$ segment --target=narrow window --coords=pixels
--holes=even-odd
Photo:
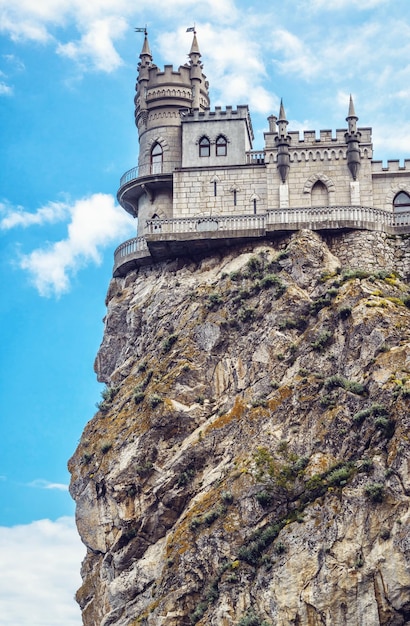
[[[209,157],[210,155],[210,142],[208,138],[206,137],[202,137],[199,142],[199,156],[202,157]]]
[[[410,195],[403,191],[400,191],[395,197],[393,203],[394,208],[395,212],[397,212],[410,211]]]
[[[214,195],[216,198],[217,194],[217,181],[213,181]]]
[[[235,207],[237,204],[237,191],[235,188],[233,191],[233,201]]]
[[[156,142],[152,149],[151,154],[151,174],[157,174],[162,172],[163,152],[161,145]]]
[[[257,201],[255,197],[253,200],[253,211],[255,215],[256,213],[256,211]]]
[[[227,154],[227,141],[225,137],[221,135],[217,138],[216,143],[216,156],[226,156]]]

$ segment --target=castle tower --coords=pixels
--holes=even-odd
[[[277,157],[277,168],[283,184],[286,181],[290,166],[289,146],[291,138],[287,133],[287,127],[288,123],[285,112],[282,99],[281,99],[279,118],[277,121],[278,133],[275,140],[278,152]]]
[[[359,167],[360,167],[360,151],[359,146],[361,134],[357,129],[357,122],[358,118],[355,112],[352,96],[350,94],[349,108],[348,115],[346,119],[348,123],[348,130],[345,135],[345,140],[347,144],[347,164],[354,181],[356,181]]]
[[[138,166],[123,175],[117,196],[120,203],[131,215],[138,218],[138,231],[142,234],[145,220],[155,217],[166,218],[172,216],[173,184],[173,172],[182,165],[181,117],[195,109],[204,109],[209,107],[208,84],[202,70],[201,57],[195,31],[189,57],[189,62],[174,70],[172,65],[165,65],[163,71],[154,64],[146,32],[141,53],[136,84],[135,109],[135,122],[138,130],[139,146]]]

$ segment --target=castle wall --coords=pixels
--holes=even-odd
[[[403,190],[410,194],[410,167],[399,171],[397,167],[391,170],[387,167],[384,171],[379,165],[379,161],[373,164],[373,174],[372,178],[374,193],[375,206],[379,207],[386,210],[392,210],[392,203],[397,193]]]
[[[139,166],[139,176],[145,176],[151,174],[151,152],[152,148],[157,141],[163,149],[163,154],[162,173],[172,173],[176,167],[180,167],[182,158],[181,151],[181,126],[172,124],[172,115],[166,116],[156,113],[158,117],[156,126],[142,133],[140,137]]]
[[[250,132],[248,125],[248,107],[238,107],[237,111],[229,107],[222,111],[218,106],[215,111],[195,112],[182,120],[182,167],[199,167],[237,165],[246,164],[246,154],[252,147]],[[205,136],[211,141],[210,157],[202,157],[199,153],[199,140]],[[217,156],[215,141],[221,135],[227,139],[227,156]]]
[[[265,166],[244,166],[243,167],[198,169],[192,169],[174,172],[174,194],[173,217],[193,217],[197,215],[207,215],[211,213],[234,214],[246,214],[253,213],[254,209],[253,200],[256,196],[256,213],[264,213],[267,209],[267,196]],[[234,203],[234,190],[236,190],[236,207]],[[214,194],[215,188],[214,183],[216,183],[216,197]]]
[[[350,231],[330,235],[325,238],[330,250],[341,260],[343,266],[370,271],[384,270],[396,272],[407,280],[410,278],[410,255],[409,238],[405,235],[392,236],[382,232],[362,231]]]
[[[172,196],[171,191],[164,190],[155,194],[152,201],[145,193],[141,196],[138,202],[138,235],[140,236],[144,234],[146,220],[151,219],[156,215],[159,219],[164,219],[172,217]]]

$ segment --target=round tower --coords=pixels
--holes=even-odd
[[[195,109],[204,109],[209,107],[208,83],[202,71],[201,57],[195,31],[187,63],[174,70],[172,65],[165,65],[163,71],[154,64],[146,31],[138,68],[135,100],[135,122],[138,130],[139,146],[138,167],[128,172],[123,176],[117,199],[126,210],[139,219],[139,232],[143,235],[143,227],[146,219],[172,217],[172,205],[173,173],[182,163],[181,117]]]

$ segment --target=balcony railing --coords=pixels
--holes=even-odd
[[[191,218],[157,219],[146,220],[144,234],[178,234],[194,232],[227,231],[233,231],[263,229],[265,228],[265,215],[251,214],[253,215],[232,215],[226,216],[220,215]]]
[[[410,233],[410,210],[396,213],[370,207],[352,206],[329,206],[325,207],[308,207],[270,210],[264,214],[199,216],[190,218],[156,219],[145,220],[144,235],[127,241],[118,246],[114,254],[114,267],[118,268],[128,262],[134,255],[135,259],[152,258],[145,236],[150,237],[149,243],[161,242],[161,236],[164,235],[164,240],[169,240],[169,235],[175,235],[177,240],[183,240],[184,234],[192,242],[203,237],[212,238],[211,232],[218,231],[223,240],[225,232],[227,238],[261,237],[272,231],[295,230],[302,228],[310,228],[314,230],[352,228],[403,233]]]
[[[147,243],[145,237],[137,237],[132,239],[131,239],[124,242],[117,247],[114,253],[115,260],[130,255],[140,252],[148,251]]]
[[[297,225],[298,224],[323,224],[333,222],[337,222],[341,228],[344,225],[350,225],[354,227],[355,223],[359,229],[362,224],[374,225],[375,229],[381,229],[385,226],[393,227],[398,226],[410,226],[410,211],[405,211],[397,213],[371,207],[355,206],[328,206],[324,207],[311,207],[280,209],[269,210],[266,215],[266,226],[275,226],[281,224]]]
[[[247,151],[246,154],[246,160],[247,164],[250,164],[254,165],[263,164],[265,163],[265,154],[263,150],[261,151]]]
[[[171,160],[165,160],[161,163],[151,163],[149,162],[132,168],[123,174],[120,180],[120,188],[128,183],[145,176],[168,174],[172,174],[175,169],[180,166],[180,161]]]

